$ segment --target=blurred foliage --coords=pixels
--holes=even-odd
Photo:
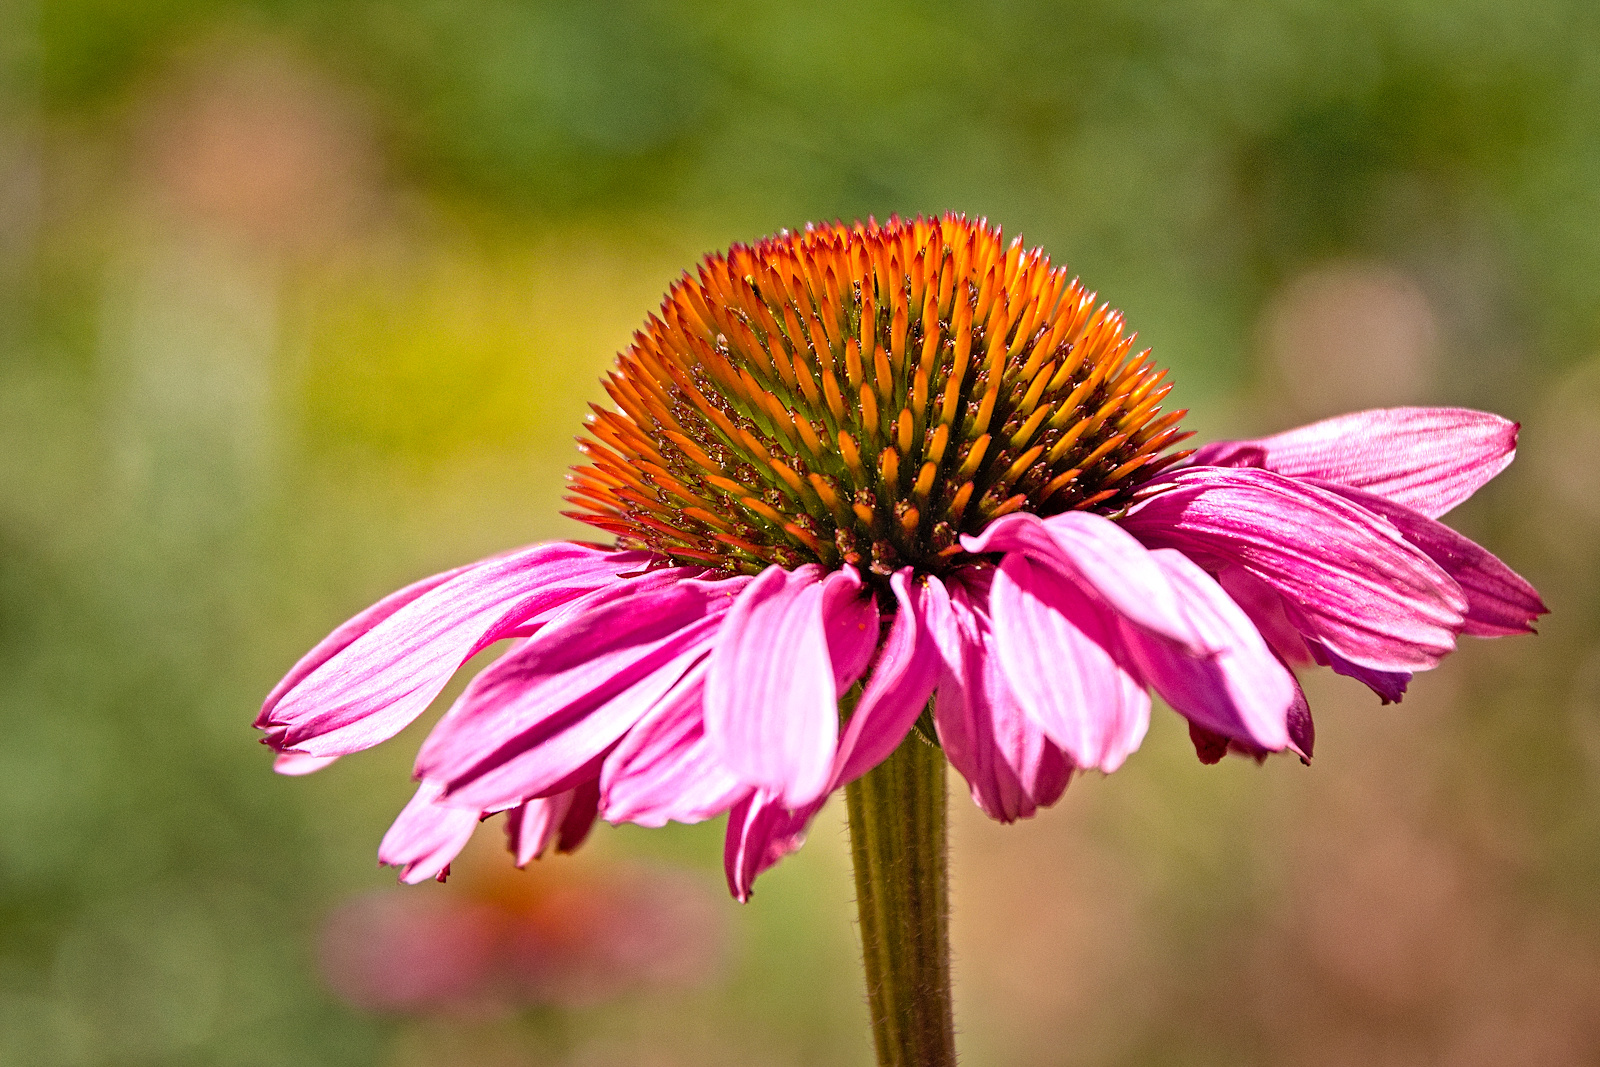
[[[1555,610],[1539,639],[1471,644],[1395,709],[1318,678],[1318,766],[1197,766],[1171,720],[1113,780],[1082,782],[1036,823],[1005,829],[958,817],[955,901],[963,1039],[973,1063],[1586,1063],[1599,1056],[1600,862],[1600,372],[1600,8],[1580,0],[1223,0],[952,3],[611,3],[9,0],[0,10],[0,791],[0,1064],[847,1063],[868,1057],[839,820],[822,816],[806,849],[765,878],[752,906],[725,909],[741,951],[715,988],[550,1016],[456,1020],[369,1018],[336,1003],[316,982],[313,939],[322,913],[350,893],[392,882],[370,859],[406,788],[418,731],[305,781],[273,778],[248,726],[255,704],[297,655],[341,619],[405,580],[528,541],[578,532],[558,517],[562,474],[597,377],[671,279],[707,250],[809,220],[964,209],[1026,234],[1119,304],[1174,375],[1204,435],[1264,431],[1332,412],[1342,373],[1383,400],[1491,407],[1526,423],[1522,460],[1452,519],[1542,586]],[[1292,285],[1329,263],[1382,266],[1420,293],[1438,351],[1414,373],[1417,394],[1386,393],[1387,367],[1309,368],[1272,349],[1263,322],[1297,323]],[[715,828],[600,832],[574,864],[643,853],[717,874]],[[1353,323],[1366,304],[1326,304]]]

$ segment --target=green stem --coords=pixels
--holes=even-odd
[[[956,1062],[949,960],[945,764],[944,754],[913,732],[887,760],[846,789],[868,996],[879,1067],[952,1067]]]

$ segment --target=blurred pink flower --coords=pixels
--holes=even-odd
[[[598,414],[575,492],[587,518],[637,550],[564,542],[535,546],[428,579],[386,598],[329,635],[269,695],[258,722],[290,774],[386,740],[422,712],[466,659],[502,638],[520,643],[474,679],[424,743],[415,768],[422,785],[379,848],[407,882],[442,876],[480,818],[505,810],[517,862],[580,842],[595,818],[653,826],[729,813],[724,862],[731,891],[744,900],[756,875],[796,847],[827,796],[890,756],[938,692],[927,724],[987,815],[1010,822],[1055,802],[1076,770],[1114,771],[1144,738],[1152,688],[1189,721],[1199,756],[1312,750],[1311,715],[1288,664],[1324,663],[1396,701],[1413,672],[1435,666],[1460,636],[1524,633],[1545,609],[1536,592],[1490,553],[1435,521],[1511,462],[1518,427],[1494,415],[1448,408],[1368,410],[1257,441],[1217,443],[1192,454],[1159,454],[1180,439],[1145,356],[1128,358],[1120,322],[1033,259],[947,217],[941,239],[910,224],[786,237],[709,260],[698,283],[683,281],[608,383],[623,412]],[[819,370],[826,405],[797,377],[810,355],[751,332],[761,306],[799,331],[797,304],[821,338],[848,303],[865,339]],[[910,396],[898,420],[884,414],[864,368],[876,313],[864,295],[880,279],[964,240],[970,244],[965,291],[922,272],[880,291],[888,341],[873,357],[883,405]],[[984,337],[981,315],[1034,316],[1036,347]],[[996,370],[966,388],[1015,379],[963,407],[957,388],[982,342]],[[928,426],[920,459],[918,420],[931,416],[930,383],[944,381],[946,422]],[[767,523],[734,525],[710,508],[713,497]],[[1057,323],[1027,303],[1055,285]],[[1016,294],[1010,304],[990,293],[1003,266]],[[921,303],[925,335],[908,334],[907,303]],[[752,282],[793,294],[774,312]],[[1012,445],[990,451],[987,426],[1005,427]],[[777,488],[756,497],[761,455]],[[836,269],[858,271],[858,288],[839,286]],[[805,286],[783,280],[799,269],[818,271]],[[836,369],[861,400],[846,407]],[[735,368],[730,337],[749,350]]]
[[[325,918],[318,942],[323,978],[340,998],[361,1009],[388,1012],[481,1012],[526,1005],[573,1007],[596,1003],[639,988],[685,988],[710,980],[724,956],[725,934],[705,889],[692,877],[666,870],[604,868],[578,876],[525,880],[469,879],[465,889],[446,896],[419,896],[391,891],[368,893],[344,902]]]

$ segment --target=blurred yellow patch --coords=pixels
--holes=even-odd
[[[674,269],[659,257],[587,237],[582,240],[476,256],[441,250],[420,262],[365,264],[308,277],[304,295],[304,363],[299,385],[307,435],[313,447],[357,447],[425,462],[475,450],[560,449],[563,458],[578,458],[569,443],[580,428],[587,401],[601,398],[597,379],[657,301]]]

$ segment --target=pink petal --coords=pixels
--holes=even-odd
[[[508,811],[505,825],[509,847],[517,867],[524,867],[533,860],[541,857],[554,841],[561,824],[575,797],[575,789],[546,797],[530,799]]]
[[[629,822],[657,828],[671,821],[694,824],[726,810],[751,791],[719,762],[705,734],[702,702],[706,664],[704,660],[689,671],[682,681],[629,731],[605,760],[600,780],[605,818],[612,823]]]
[[[599,787],[597,779],[591,779],[570,791],[572,799],[564,813],[557,831],[555,845],[558,853],[567,854],[574,852],[587,839],[597,818],[599,799]]]
[[[452,861],[467,844],[482,815],[479,811],[444,805],[438,802],[442,791],[441,783],[425,779],[382,839],[379,850],[379,863],[402,868],[400,877],[403,882],[415,884],[434,878],[443,880]]]
[[[598,774],[598,759],[704,656],[745,578],[710,582],[689,579],[613,597],[604,606],[554,622],[478,675],[426,740],[417,759],[418,774],[445,782],[450,803],[487,810],[571,787],[573,778]]]
[[[1148,551],[1132,535],[1104,516],[1075,510],[1045,519],[1026,513],[1013,513],[992,521],[978,537],[962,537],[962,545],[970,552],[1017,552],[1093,593],[1114,611],[1142,629],[1176,643],[1195,656],[1209,652],[1182,609],[1180,596],[1164,571],[1150,559]]]
[[[1019,553],[1006,555],[995,577],[990,598],[996,652],[1004,677],[1025,713],[1080,767],[1113,772],[1142,740],[1148,724],[1149,697],[1125,664],[1125,653],[1114,619],[1072,584],[1050,570],[1034,565]]]
[[[341,755],[367,748],[392,736],[425,710],[461,664],[484,648],[586,593],[618,582],[617,572],[639,566],[638,553],[612,553],[573,543],[559,542],[522,550],[411,586],[345,624],[308,655],[268,698],[257,721],[275,747],[321,756]],[[631,581],[659,583],[671,579],[666,571]]]
[[[924,589],[912,584],[912,569],[904,568],[890,578],[898,606],[894,622],[869,681],[844,730],[839,745],[831,789],[850,783],[887,758],[903,741],[933,692],[940,662],[938,648],[921,620]]]
[[[824,580],[822,610],[829,654],[832,662],[836,692],[843,693],[863,675],[878,648],[880,633],[880,620],[875,598],[862,595],[862,584],[855,568],[847,566],[842,571],[829,574]]]
[[[1233,601],[1244,611],[1275,653],[1287,663],[1304,666],[1314,662],[1306,640],[1288,617],[1287,608],[1279,593],[1241,566],[1225,565],[1216,572],[1218,582]]]
[[[519,868],[540,857],[553,844],[559,853],[569,853],[576,850],[587,837],[596,819],[599,803],[599,788],[596,779],[590,779],[569,790],[547,797],[531,799],[509,810],[506,825],[509,846]]]
[[[852,567],[819,579],[819,568],[811,564],[790,572],[773,565],[747,586],[727,616],[710,657],[705,696],[706,732],[722,763],[752,787],[768,790],[787,807],[799,808],[823,795],[829,786],[838,738],[838,687],[855,681],[849,672],[837,672],[838,665],[863,668],[877,639],[877,627],[854,602],[860,581]]]
[[[988,617],[975,605],[972,586],[986,583],[957,580],[948,588],[936,578],[929,578],[923,600],[924,624],[940,650],[942,664],[933,720],[949,763],[966,779],[974,802],[988,815],[1004,823],[1028,817],[1057,801],[1067,785],[1073,768],[1069,760],[1021,710],[1005,681],[994,653]]]
[[[317,757],[295,752],[284,752],[278,754],[274,760],[273,769],[276,773],[288,776],[301,776],[315,772],[337,761],[337,756]]]
[[[1197,466],[1259,467],[1289,476],[1319,479],[1372,492],[1432,518],[1448,512],[1510,464],[1514,456],[1519,425],[1496,415],[1466,409],[1401,407],[1352,413],[1256,440],[1213,443],[1196,451],[1190,462]]]
[[[796,811],[787,809],[776,796],[758,791],[743,799],[729,811],[724,854],[725,871],[730,891],[737,900],[744,903],[751,895],[755,878],[804,844],[807,824],[823,804],[819,798]]]
[[[1176,548],[1212,571],[1238,565],[1281,595],[1289,619],[1302,634],[1316,637],[1350,662],[1378,670],[1407,671],[1433,667],[1452,648],[1463,625],[1466,600],[1457,584],[1428,557],[1404,541],[1389,522],[1325,490],[1265,470],[1192,468],[1173,477],[1162,490],[1135,505],[1123,521],[1128,530],[1149,546]]]
[[[1466,621],[1463,633],[1487,637],[1533,632],[1532,621],[1549,611],[1536,590],[1489,551],[1455,531],[1411,509],[1369,492],[1322,482],[1322,487],[1390,521],[1404,539],[1425,553],[1458,583],[1467,601]]]
[[[1286,718],[1298,692],[1295,681],[1242,610],[1211,577],[1179,552],[1163,549],[1150,553],[1182,592],[1185,609],[1208,645],[1221,651],[1210,657],[1191,657],[1124,624],[1126,643],[1145,680],[1179,713],[1217,733],[1269,751],[1280,751],[1290,744]]]

